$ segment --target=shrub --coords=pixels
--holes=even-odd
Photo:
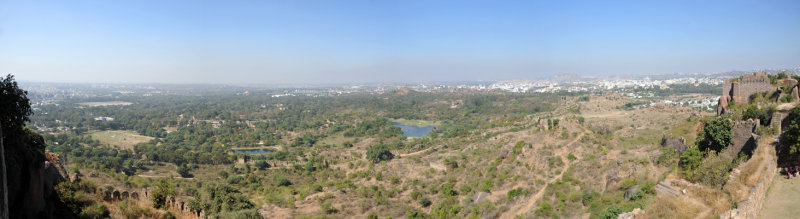
[[[461,208],[456,199],[452,197],[440,201],[435,205],[431,209],[431,216],[434,218],[457,218]]]
[[[627,189],[637,184],[638,182],[636,178],[627,178],[623,180],[622,180],[619,185],[620,185],[620,189]]]
[[[279,177],[277,180],[277,185],[280,186],[289,186],[293,184],[287,179],[288,178],[283,177]]]
[[[237,176],[231,176],[227,178],[227,183],[230,184],[237,184],[244,180],[244,178],[245,177],[236,175]]]
[[[419,204],[424,207],[427,207],[431,205],[432,204],[430,200],[426,197],[422,197],[419,201]]]
[[[321,205],[321,210],[326,214],[330,214],[338,212],[338,210],[332,206],[331,202],[326,202]]]
[[[586,206],[593,201],[595,197],[599,195],[600,194],[596,194],[596,192],[584,192],[582,195],[582,203],[585,207]]]
[[[454,189],[454,185],[449,183],[444,183],[446,184],[442,184],[438,193],[446,197],[456,196],[457,194],[457,193]]]
[[[421,197],[421,193],[417,190],[412,190],[414,191],[411,191],[410,195],[412,199],[417,200]]]
[[[271,167],[270,166],[265,160],[259,160],[255,162],[255,167],[259,169],[259,170],[263,170]]]
[[[444,163],[448,168],[453,169],[458,168],[458,164],[455,157],[450,157],[446,159],[445,158]]]
[[[519,141],[513,146],[512,151],[512,153],[515,155],[521,154],[523,146],[526,144],[525,141]]]
[[[495,187],[494,186],[494,181],[491,179],[485,179],[481,182],[480,186],[480,190],[484,192],[490,192],[491,188]]]
[[[514,199],[522,194],[522,188],[517,188],[515,189],[509,190],[507,193],[507,198],[509,201],[514,200]]]
[[[649,194],[653,195],[656,194],[655,185],[656,184],[650,181],[647,181],[641,185],[641,189],[645,194]]]
[[[696,180],[703,184],[710,186],[719,187],[725,184],[728,178],[728,174],[733,167],[733,163],[731,163],[731,159],[727,159],[720,156],[715,153],[711,153],[707,158],[703,160],[702,164],[698,168],[696,173],[697,175]]]
[[[783,103],[790,103],[794,100],[792,95],[787,95],[783,97],[779,100]]]
[[[678,155],[672,147],[666,146],[661,148],[661,153],[656,159],[656,163],[660,165],[669,165],[673,164],[674,160]]]
[[[184,164],[177,169],[177,173],[182,177],[187,178],[192,177],[192,174],[189,173],[189,168]]]
[[[80,218],[88,218],[95,219],[108,218],[110,217],[110,213],[108,209],[107,209],[105,205],[98,203],[96,203],[84,208],[83,208],[79,215]]]
[[[554,210],[550,202],[546,201],[542,201],[544,202],[541,202],[538,209],[534,211],[537,216],[548,217],[553,217],[555,214]]]
[[[618,206],[616,205],[612,205],[602,211],[598,216],[599,218],[604,219],[615,219],[617,218],[619,214],[626,212]]]
[[[743,120],[752,119],[758,119],[760,120],[760,124],[764,125],[769,124],[771,118],[770,117],[767,113],[767,112],[761,109],[760,109],[755,105],[750,105],[743,113],[742,118],[743,116]]]
[[[702,163],[703,155],[704,157],[703,152],[702,152],[696,147],[687,150],[681,155],[679,164],[681,168],[685,171],[692,170],[696,169]]]

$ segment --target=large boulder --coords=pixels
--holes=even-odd
[[[722,115],[726,113],[727,112],[727,108],[729,104],[729,96],[723,96],[719,98],[717,110],[717,115]]]

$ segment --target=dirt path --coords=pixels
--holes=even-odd
[[[767,196],[761,212],[758,218],[797,218],[800,213],[800,178],[787,179],[785,175],[780,174],[775,176],[771,187],[767,194]]]
[[[429,147],[429,148],[414,152],[403,154],[396,155],[399,156],[403,157],[416,155],[424,153],[434,148],[435,147]]]
[[[535,205],[538,200],[542,198],[547,186],[545,185],[536,193],[528,199],[527,203],[520,209],[514,210],[515,206],[510,209],[503,214],[500,218],[504,219],[511,218],[517,215],[523,215],[536,207]],[[588,131],[584,129],[584,132],[581,132],[578,136],[563,147],[561,147],[555,154],[559,156],[564,156],[568,153],[567,148],[581,139]],[[565,165],[561,169],[560,174],[550,179],[547,184],[553,183],[562,177],[563,175],[569,168],[571,163],[569,159],[565,159]]]

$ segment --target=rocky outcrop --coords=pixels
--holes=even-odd
[[[690,147],[685,143],[685,139],[683,138],[678,139],[671,137],[673,136],[669,136],[663,135],[661,145],[664,147],[669,147],[673,148],[676,153],[680,155]]]
[[[634,185],[626,190],[623,196],[626,200],[630,200],[634,198],[639,198],[634,196],[638,195],[636,194],[641,195],[641,191],[642,192],[638,185]]]
[[[656,187],[657,194],[661,195],[662,194],[667,195],[671,195],[674,197],[681,195],[680,191],[670,185],[669,184],[667,181],[662,181],[657,184]]]

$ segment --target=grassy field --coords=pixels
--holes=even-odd
[[[393,119],[392,122],[400,123],[405,125],[414,126],[418,126],[422,127],[427,126],[440,126],[440,123],[442,122],[436,121],[414,120],[400,119]]]
[[[325,138],[320,141],[319,143],[323,144],[327,144],[339,146],[348,141],[352,143],[356,141],[356,137],[345,137],[343,134],[339,133],[338,134],[332,135]]]
[[[98,131],[90,134],[92,138],[100,141],[101,143],[119,147],[126,149],[132,149],[134,145],[143,142],[149,141],[153,139],[153,137],[144,136],[140,135],[133,131]]]

